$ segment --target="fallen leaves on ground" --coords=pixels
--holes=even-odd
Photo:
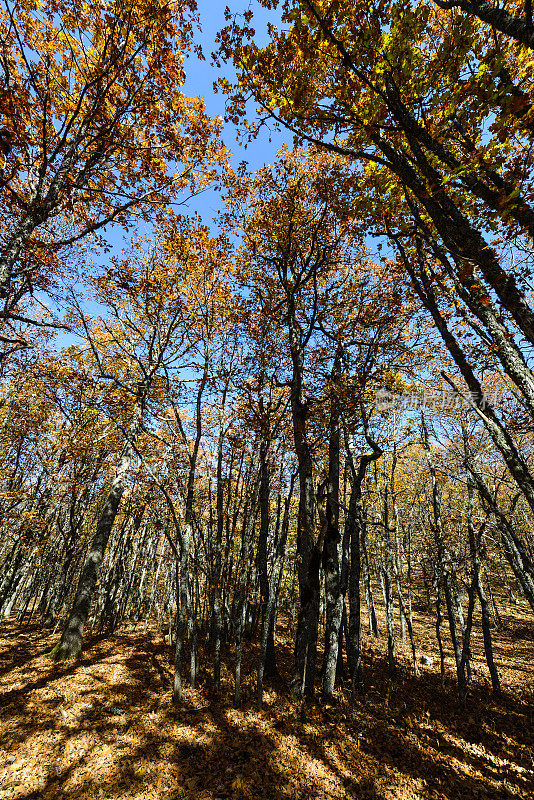
[[[388,678],[384,658],[385,640],[367,638],[365,648],[366,694],[353,700],[340,690],[332,701],[303,706],[290,700],[284,680],[291,672],[290,636],[278,643],[282,679],[267,687],[263,710],[254,708],[254,665],[258,651],[251,647],[245,664],[244,703],[241,709],[232,708],[232,652],[227,651],[220,699],[214,698],[208,673],[202,674],[197,690],[186,689],[183,705],[175,708],[170,701],[171,653],[155,630],[132,626],[114,634],[89,638],[82,661],[56,665],[46,656],[57,638],[34,627],[20,630],[9,620],[0,627],[0,688],[3,696],[0,724],[0,800],[67,800],[169,800],[320,800],[510,800],[534,795],[533,625],[527,611],[509,608],[504,629],[493,634],[504,691],[502,699],[492,698],[480,640],[473,640],[473,687],[466,711],[457,704],[451,653],[447,653],[447,680],[442,688],[430,619],[420,612],[417,617],[419,657],[426,653],[433,660],[416,679],[411,672],[408,646],[399,645],[399,674],[395,682]]]

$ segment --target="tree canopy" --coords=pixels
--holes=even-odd
[[[534,373],[533,240],[534,232],[534,27],[530,2],[501,5],[474,0],[265,0],[226,9],[209,67],[218,95],[188,97],[188,68],[206,57],[200,46],[201,14],[192,0],[0,1],[0,527],[0,618],[14,631],[35,624],[54,662],[79,661],[95,632],[163,637],[173,668],[171,699],[180,714],[195,692],[208,692],[215,702],[261,708],[272,685],[292,704],[348,707],[354,724],[381,669],[384,709],[409,678],[453,705],[458,719],[485,689],[507,725],[521,703],[501,641],[519,614],[531,633],[534,608]],[[263,145],[262,163],[237,159],[233,142]],[[209,107],[222,97],[227,106],[224,120]],[[523,636],[527,663],[533,642]],[[210,195],[209,219],[201,200]]]

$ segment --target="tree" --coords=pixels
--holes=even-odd
[[[355,210],[377,236],[385,233],[398,251],[416,290],[462,374],[475,403],[516,482],[531,504],[534,498],[532,475],[513,437],[491,407],[482,408],[484,393],[476,364],[470,360],[439,305],[444,300],[468,324],[516,386],[533,414],[534,380],[522,343],[534,344],[534,314],[530,301],[531,263],[522,254],[534,235],[534,186],[530,157],[533,129],[530,120],[532,84],[527,65],[532,57],[514,39],[496,35],[493,39],[476,19],[426,3],[391,3],[369,7],[351,0],[331,5],[306,0],[282,4],[285,28],[271,31],[271,41],[262,49],[254,43],[250,12],[243,23],[235,19],[221,33],[220,55],[233,60],[240,74],[237,87],[221,80],[223,87],[231,96],[231,115],[243,116],[245,92],[251,92],[260,106],[260,121],[248,125],[252,136],[267,118],[287,127],[298,139],[343,156],[357,188]],[[470,12],[482,14],[492,10],[484,4],[472,4]]]
[[[194,3],[188,0],[108,2],[104,0],[88,5],[76,1],[12,3],[6,0],[0,10],[0,46],[2,126],[2,155],[0,165],[0,292],[3,299],[3,316],[14,314],[20,298],[36,289],[47,289],[57,278],[57,255],[111,223],[128,224],[136,217],[147,221],[186,192],[197,192],[212,179],[211,168],[224,154],[217,137],[221,121],[208,119],[201,99],[185,97],[177,87],[184,82],[183,59],[192,46]]]
[[[379,270],[369,261],[363,245],[361,228],[351,214],[350,178],[345,177],[343,161],[320,152],[284,149],[273,167],[262,169],[247,182],[243,175],[229,176],[228,221],[242,242],[237,264],[241,280],[246,280],[255,301],[277,328],[284,326],[285,358],[275,355],[274,363],[281,366],[272,379],[288,390],[299,483],[299,509],[297,533],[297,551],[300,604],[292,684],[295,695],[312,697],[314,691],[319,610],[321,564],[324,558],[328,568],[328,614],[333,627],[328,636],[328,687],[336,661],[341,610],[336,561],[339,533],[336,517],[339,507],[339,487],[336,475],[339,469],[340,389],[339,382],[342,363],[349,364],[351,346],[361,357],[355,369],[369,372],[375,364],[377,340],[382,348],[385,314],[390,319],[400,307],[402,293],[397,285],[388,296],[387,282],[380,288]],[[330,401],[330,452],[325,483],[316,497],[312,424],[314,414],[321,413],[322,404]],[[327,501],[324,515],[317,507],[318,497]],[[381,295],[385,303],[375,302]]]
[[[120,432],[121,448],[115,473],[97,523],[96,532],[80,576],[76,592],[60,642],[52,652],[54,658],[78,657],[81,652],[82,637],[102,561],[126,484],[127,473],[136,454],[136,445],[150,401],[160,390],[157,379],[183,358],[192,345],[184,330],[182,310],[183,301],[180,266],[184,269],[194,245],[192,236],[182,235],[182,251],[176,254],[172,266],[165,260],[158,260],[153,254],[140,252],[135,260],[124,261],[111,267],[105,276],[90,281],[98,292],[98,300],[112,312],[113,322],[91,322],[74,299],[80,318],[80,325],[87,343],[88,355],[103,380],[111,386],[111,403],[115,406],[115,422]]]

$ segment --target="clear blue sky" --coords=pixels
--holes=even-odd
[[[199,95],[204,97],[207,113],[213,117],[221,115],[224,119],[225,107],[225,96],[213,92],[213,84],[219,77],[226,76],[231,82],[235,76],[230,64],[223,73],[211,64],[211,54],[216,48],[215,39],[217,32],[225,26],[224,8],[227,3],[207,0],[197,0],[202,32],[197,38],[201,45],[205,58],[204,62],[193,56],[186,61],[187,80],[182,90],[186,95],[194,96]],[[234,124],[227,123],[223,132],[223,141],[233,154],[232,161],[235,168],[241,161],[247,161],[252,171],[274,161],[276,154],[284,142],[291,146],[293,135],[273,132],[271,141],[269,141],[269,132],[264,129],[257,140],[247,146],[239,146]],[[234,12],[246,11],[249,6],[255,11],[253,25],[257,33],[257,39],[260,43],[267,40],[267,21],[279,24],[279,17],[275,12],[257,8],[257,3],[249,3],[245,0],[235,0],[231,7]],[[215,191],[207,191],[202,195],[192,199],[188,207],[191,212],[198,211],[206,224],[211,225],[213,218],[221,206],[218,195]],[[255,106],[250,104],[250,113],[254,114]]]
[[[211,64],[211,53],[217,48],[215,40],[218,31],[225,26],[224,11],[225,1],[197,0],[198,9],[202,30],[196,34],[196,41],[201,44],[205,60],[200,60],[193,54],[186,62],[186,82],[181,89],[188,96],[203,96],[208,114],[213,117],[220,116],[224,118],[226,97],[222,94],[213,92],[213,84],[224,74],[230,81],[236,76],[229,64],[223,73]],[[222,136],[224,143],[232,153],[232,162],[235,168],[242,161],[247,161],[252,171],[274,161],[277,152],[286,141],[289,146],[293,140],[291,134],[273,133],[270,142],[268,130],[263,129],[257,140],[247,146],[239,145],[234,124],[228,123],[224,128]],[[222,206],[219,193],[214,188],[192,198],[186,207],[181,207],[180,212],[188,214],[199,213],[205,223],[216,233],[217,229],[214,218]],[[254,24],[259,44],[267,41],[267,21],[279,24],[279,18],[274,11],[268,12],[245,0],[236,0],[231,9],[235,12],[246,11],[249,6],[255,11]],[[120,225],[110,225],[105,228],[104,236],[111,247],[111,255],[120,255],[129,242],[129,238]],[[93,251],[92,258],[96,266],[107,264],[110,256],[99,251]],[[84,298],[83,305],[87,313],[98,314],[103,310],[88,298]],[[56,343],[59,348],[73,342],[71,335],[59,333]],[[255,105],[250,104],[250,113],[254,115]],[[144,231],[148,235],[150,230],[148,225]]]

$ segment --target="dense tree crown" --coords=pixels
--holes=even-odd
[[[532,240],[534,236],[534,27],[530,2],[501,5],[475,0],[258,0],[245,10],[232,6],[212,46],[213,81],[226,100],[226,131],[202,99],[182,92],[190,55],[199,52],[197,10],[194,1],[0,1],[0,619],[58,632],[50,656],[58,662],[82,656],[89,632],[156,626],[172,647],[174,704],[205,681],[219,699],[228,685],[236,708],[253,700],[261,708],[266,687],[278,681],[298,703],[320,696],[329,702],[363,703],[377,663],[365,653],[366,641],[383,636],[382,656],[391,687],[409,673],[422,681],[432,665],[443,691],[453,675],[460,708],[468,705],[484,680],[497,700],[508,691],[495,635],[518,608],[531,620],[534,609],[534,329]],[[242,141],[265,140],[265,164],[237,163],[231,151],[231,130]],[[209,187],[217,192],[216,218],[203,220],[194,207],[197,194]],[[435,640],[437,656],[421,661],[420,614]],[[291,140],[275,153],[264,133],[271,126]],[[480,636],[484,676],[474,673],[473,639]],[[269,21],[267,39],[256,40],[255,18]]]

